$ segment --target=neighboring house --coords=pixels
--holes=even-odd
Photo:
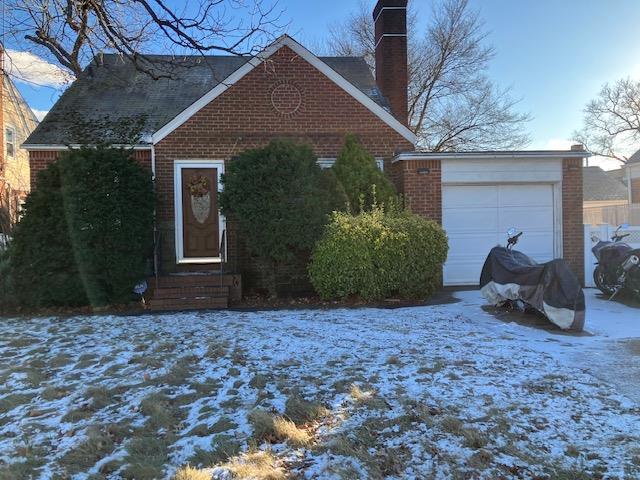
[[[589,224],[596,225],[616,220],[621,214],[627,214],[626,208],[629,204],[629,196],[627,187],[620,179],[618,172],[613,172],[605,171],[601,168],[597,166],[583,167],[583,191],[584,223]],[[622,207],[623,211],[616,207]]]
[[[201,223],[194,217],[188,195],[189,179],[195,174],[209,179],[217,187],[227,164],[242,150],[264,145],[274,138],[286,138],[309,143],[325,167],[337,157],[346,133],[354,133],[369,152],[373,154],[415,212],[442,223],[449,234],[450,252],[443,279],[446,285],[477,284],[482,264],[490,248],[505,240],[506,230],[512,226],[524,230],[522,249],[542,261],[565,256],[579,276],[583,276],[582,161],[588,155],[580,145],[569,151],[426,153],[416,151],[416,137],[407,124],[407,71],[406,0],[380,0],[373,11],[376,30],[376,80],[361,57],[318,57],[286,35],[253,58],[218,56],[180,58],[174,78],[153,80],[116,55],[99,55],[67,90],[23,146],[29,150],[33,183],[37,174],[70,145],[101,142],[126,143],[119,121],[141,124],[143,134],[134,147],[134,156],[153,173],[158,196],[157,225],[162,235],[162,273],[208,271],[220,268],[241,273],[244,284],[259,287],[265,273],[245,248],[234,223],[221,216],[211,195],[213,216]],[[181,275],[193,284],[200,282],[195,275]],[[175,276],[165,285],[178,283]]]
[[[629,190],[629,197],[632,204],[640,204],[640,149],[629,158],[625,167],[626,173],[626,180]]]
[[[2,148],[0,152],[0,234],[9,230],[11,225],[17,221],[22,204],[30,189],[29,153],[21,145],[35,128],[38,122],[34,114],[22,97],[4,69],[4,52],[0,44],[0,130],[2,134]]]

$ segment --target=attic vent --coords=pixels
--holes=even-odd
[[[298,111],[302,104],[302,94],[299,88],[295,85],[291,83],[285,82],[275,85],[271,91],[271,101],[272,105],[276,111],[283,115],[292,115]]]

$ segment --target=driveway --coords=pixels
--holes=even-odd
[[[456,292],[459,302],[418,308],[309,310],[256,312],[210,312],[136,316],[96,316],[0,320],[0,478],[148,479],[172,477],[179,468],[188,464],[195,468],[186,478],[369,478],[638,478],[640,471],[640,404],[634,390],[622,388],[638,364],[636,339],[640,337],[636,312],[622,304],[604,302],[588,290],[587,328],[593,335],[571,336],[519,323],[484,310],[478,292]]]

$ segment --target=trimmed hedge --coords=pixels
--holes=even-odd
[[[384,205],[388,206],[397,202],[398,200],[395,188],[389,179],[379,168],[373,156],[363,148],[354,134],[348,134],[332,169],[343,188],[349,200],[350,210],[355,213],[364,210],[369,210],[376,205]]]
[[[224,215],[237,219],[243,236],[252,252],[267,260],[285,264],[295,259],[296,255],[302,252],[310,252],[322,233],[332,211],[345,208],[347,201],[344,193],[331,170],[323,171],[317,164],[317,159],[309,145],[285,140],[274,140],[263,148],[246,150],[228,164],[226,172],[222,177],[223,189],[219,195],[219,204]]]
[[[356,296],[366,299],[379,299],[393,296],[404,298],[424,298],[435,292],[440,285],[442,266],[446,259],[448,250],[447,238],[442,228],[435,222],[422,218],[407,211],[395,208],[385,212],[383,208],[374,206],[372,210],[354,216],[342,213],[334,213],[324,235],[315,247],[309,269],[312,284],[320,296],[326,299]]]
[[[132,287],[147,274],[147,262],[152,251],[154,196],[150,172],[141,167],[131,156],[131,151],[102,147],[94,149],[71,150],[39,174],[36,188],[27,198],[23,217],[16,227],[9,249],[9,272],[12,278],[10,284],[16,299],[22,305],[33,307],[90,305],[99,306],[132,301]]]

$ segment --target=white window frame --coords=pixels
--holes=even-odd
[[[17,145],[16,138],[16,129],[12,125],[6,124],[3,134],[4,138],[4,148],[6,156],[14,159],[16,156],[16,143]],[[7,147],[10,142],[13,147],[13,154],[9,155]],[[8,131],[11,131],[12,135],[12,142],[8,141],[7,134]]]
[[[336,161],[336,158],[319,158],[316,163],[323,169],[327,169],[333,167]],[[384,171],[384,159],[376,156],[375,160],[378,167],[381,171]]]
[[[217,183],[216,194],[222,190],[221,176],[224,172],[225,163],[224,160],[207,160],[191,159],[189,160],[174,160],[174,189],[175,233],[175,251],[177,264],[201,264],[222,263],[222,251],[220,251],[218,257],[194,257],[184,258],[184,252],[183,212],[182,191],[182,170],[186,168],[217,168]],[[218,245],[220,246],[223,234],[226,227],[226,219],[218,209],[219,223],[219,234]],[[226,257],[226,251],[227,247],[225,243],[224,259]]]

